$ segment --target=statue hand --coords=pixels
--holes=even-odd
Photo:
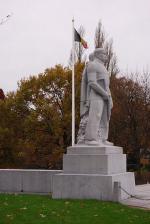
[[[109,95],[106,93],[107,94],[103,95],[103,99],[105,100],[109,100]]]
[[[110,98],[110,102],[111,110],[113,107],[113,101],[111,96]]]
[[[88,109],[89,105],[89,101],[88,100],[85,104],[85,108],[86,106]]]

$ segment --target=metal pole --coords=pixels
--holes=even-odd
[[[72,20],[72,147],[75,143],[75,70],[74,66],[75,62],[75,47],[74,32],[74,17]]]

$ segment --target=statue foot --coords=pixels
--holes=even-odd
[[[88,145],[100,145],[98,141],[85,141],[85,144]]]
[[[86,143],[83,141],[79,140],[77,143],[77,145],[84,145]]]
[[[114,144],[113,143],[106,140],[104,140],[103,143],[104,145],[113,146]]]
[[[99,146],[105,146],[104,142],[100,140],[97,142],[99,142]]]

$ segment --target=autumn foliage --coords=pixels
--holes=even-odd
[[[5,97],[4,93],[2,89],[0,89],[0,100],[4,100],[5,98]]]
[[[66,151],[67,147],[71,145],[71,106],[72,100],[71,95],[72,83],[72,77],[70,68],[57,65],[53,68],[47,69],[42,73],[36,76],[32,76],[26,79],[22,79],[19,83],[17,91],[8,93],[6,97],[0,88],[0,168],[31,168],[58,169],[62,169],[62,159],[63,155]],[[150,75],[148,72],[143,74],[133,74],[129,76],[125,75],[119,74],[119,70],[116,56],[113,51],[113,41],[107,38],[101,22],[99,22],[95,34],[95,48],[103,47],[107,53],[108,59],[105,65],[111,77],[111,91],[114,105],[111,118],[110,125],[109,139],[116,145],[124,147],[124,151],[128,156],[128,160],[140,166],[140,158],[150,150]],[[79,110],[80,112],[80,86],[85,56],[81,45],[76,45],[76,52],[75,79],[76,125],[76,133],[77,135],[80,119]],[[85,32],[82,27],[79,32],[82,37]],[[70,57],[70,65],[73,63]]]
[[[17,91],[9,93],[6,97],[4,101],[0,101],[0,168],[33,168],[56,169],[62,169],[62,156],[66,151],[67,147],[71,145],[71,70],[58,65],[53,68],[46,69],[44,73],[20,81]],[[150,146],[150,93],[145,86],[130,78],[111,76],[111,88],[114,104],[110,126],[110,140],[119,146],[123,146],[126,153],[138,163],[141,155],[139,150],[142,148],[146,151]],[[79,113],[80,91],[80,83],[84,64],[78,63],[75,68],[76,78],[76,132],[77,134],[80,118]]]

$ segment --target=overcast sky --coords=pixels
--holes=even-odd
[[[4,24],[0,26],[0,88],[3,88],[5,92],[7,91],[16,90],[18,81],[22,78],[42,72],[47,68],[59,63],[67,66],[72,42],[72,18],[74,15],[75,21],[75,27],[78,29],[80,25],[83,25],[86,31],[85,38],[87,40],[89,47],[87,54],[94,49],[94,39],[95,29],[100,19],[109,37],[112,37],[114,42],[114,49],[116,53],[121,71],[129,71],[127,72],[142,71],[143,69],[150,69],[150,0],[0,0],[0,20],[12,12],[13,16]]]

